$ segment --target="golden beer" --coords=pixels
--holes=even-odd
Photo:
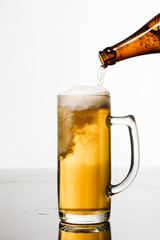
[[[59,240],[86,240],[84,239],[91,240],[111,240],[110,233],[108,232],[99,232],[85,233],[87,232],[82,233],[78,233],[70,232],[60,231]]]
[[[108,95],[104,96],[84,96],[84,100],[82,97],[70,96],[59,95],[58,98],[58,189],[59,209],[60,213],[65,213],[83,215],[98,214],[110,211],[110,197],[107,197],[107,187],[111,180],[110,145],[110,127],[106,124],[106,120],[110,113],[110,100]],[[69,102],[76,105],[74,107],[70,107]],[[79,105],[74,101],[78,102],[79,99]],[[82,103],[81,99],[85,101]]]
[[[105,224],[107,225],[98,226],[92,225],[94,226],[89,226],[89,224],[86,228],[84,225],[83,229],[81,226],[74,225],[73,227],[71,226],[70,225],[67,230],[67,227],[68,226],[60,226],[59,233],[59,240],[111,240],[111,232],[109,223]]]

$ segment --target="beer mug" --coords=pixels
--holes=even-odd
[[[111,204],[111,196],[120,192],[127,188],[135,178],[139,167],[139,142],[136,124],[134,116],[131,115],[123,117],[114,117],[110,115],[110,93],[103,87],[75,87],[70,90],[60,93],[57,98],[58,104],[58,193],[59,213],[60,219],[64,222],[76,224],[94,224],[104,222],[108,220],[110,216]],[[131,162],[128,174],[122,182],[116,185],[111,184],[111,127],[113,125],[125,125],[128,127],[131,146]]]
[[[59,225],[59,240],[86,240],[84,239],[91,240],[111,240],[111,236],[110,223],[108,222],[104,224],[92,225],[75,225],[63,224],[62,221]]]

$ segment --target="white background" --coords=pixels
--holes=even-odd
[[[144,1],[133,1],[123,0],[119,1],[97,0],[25,0],[0,0],[0,7],[0,168],[41,168],[55,167],[57,163],[57,140],[56,95],[61,91],[76,85],[96,85],[97,72],[100,65],[98,57],[98,51],[119,42],[137,30],[160,11],[160,0]],[[160,76],[160,53],[126,60],[108,68],[104,85],[110,91],[112,98],[112,115],[120,115],[134,114],[138,124],[141,152],[141,167],[160,166],[160,111],[159,107],[160,97]],[[112,150],[113,166],[129,166],[129,147],[128,134],[126,128],[112,127]]]

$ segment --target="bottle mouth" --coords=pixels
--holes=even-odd
[[[102,51],[99,52],[99,57],[102,64],[103,68],[106,68],[108,66],[107,61],[107,59],[105,57],[106,54]]]
[[[103,68],[105,68],[109,65],[114,65],[116,62],[116,51],[111,48],[113,47],[109,47],[105,49],[104,50],[99,52],[99,57],[102,64]]]

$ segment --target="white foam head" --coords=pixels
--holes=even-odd
[[[77,87],[72,87],[71,89],[61,92],[58,96],[58,105],[62,106],[63,107],[68,108],[72,110],[77,110],[94,109],[106,107],[109,107],[110,103],[108,90],[104,87],[100,87],[82,86],[75,86]]]
[[[84,96],[89,95],[94,95],[92,96],[99,95],[109,95],[109,94],[108,90],[104,87],[100,87],[86,86],[74,86],[76,87],[72,87],[72,88],[67,90],[60,93],[58,94],[61,95],[84,95],[82,96],[86,95]]]

